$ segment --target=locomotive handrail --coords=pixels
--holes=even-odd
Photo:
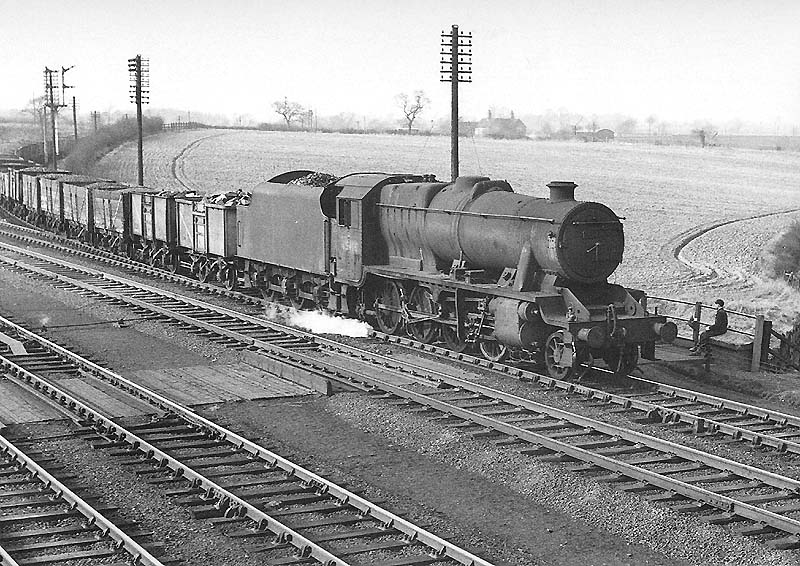
[[[469,216],[477,216],[485,218],[498,218],[503,219],[526,220],[540,221],[544,222],[555,223],[555,219],[546,218],[490,213],[484,213],[465,211],[442,209],[435,209],[412,206],[383,203],[375,203],[377,207],[430,212],[435,213],[455,214]]]

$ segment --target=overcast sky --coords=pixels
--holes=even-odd
[[[439,34],[454,24],[474,34],[473,84],[462,85],[461,115],[468,119],[482,116],[493,106],[525,114],[565,108],[580,113],[626,113],[641,120],[653,113],[663,120],[731,119],[800,125],[800,0],[335,0],[101,0],[23,0],[0,0],[0,109],[18,108],[43,91],[42,68],[76,65],[67,77],[82,111],[129,110],[127,60],[139,53],[151,60],[151,105],[229,114],[249,114],[260,120],[276,120],[271,103],[286,96],[324,115],[351,112],[373,117],[397,114],[392,98],[398,93],[423,89],[432,102],[426,119],[449,115],[449,84],[439,82]]]

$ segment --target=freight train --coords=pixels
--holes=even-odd
[[[330,178],[304,169],[279,175],[245,193],[207,195],[150,189],[35,167],[10,158],[0,160],[3,206],[32,223],[171,271],[189,272],[202,281],[214,281],[228,288],[256,288],[268,299],[287,299],[299,309],[316,308],[365,320],[386,334],[406,333],[423,343],[440,342],[456,352],[475,348],[488,360],[520,359],[537,361],[555,378],[579,377],[600,358],[616,373],[626,374],[635,368],[640,356],[654,359],[656,342],[671,343],[678,333],[675,324],[647,311],[645,293],[607,282],[623,257],[624,235],[620,217],[601,203],[575,201],[573,182],[551,182],[547,199],[517,194],[506,181],[465,175],[452,182],[439,182],[432,175],[363,173]]]

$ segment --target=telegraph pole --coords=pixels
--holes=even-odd
[[[77,141],[78,139],[77,118],[76,107],[76,99],[73,95],[72,99],[73,121],[74,136],[74,140]]]
[[[98,126],[98,112],[94,110],[91,114],[91,115],[93,122],[93,128],[94,132],[97,132]]]
[[[51,149],[52,153],[52,166],[54,171],[57,170],[58,147],[57,142],[57,137],[56,120],[58,109],[67,106],[61,103],[61,98],[59,92],[59,75],[57,70],[52,70],[46,67],[44,71],[45,89],[45,97],[44,106],[50,110],[52,141]]]
[[[65,108],[67,105],[66,89],[73,88],[75,85],[67,85],[65,80],[65,76],[68,71],[74,68],[74,65],[67,68],[62,66],[61,71],[61,85],[62,95],[61,99]],[[75,97],[73,97],[73,120],[75,116],[75,111],[74,107],[75,101]],[[75,138],[77,141],[77,131],[75,134]]]
[[[149,60],[143,59],[141,55],[137,55],[136,57],[128,60],[128,67],[131,84],[130,89],[131,102],[135,103],[137,108],[138,148],[138,185],[142,187],[144,183],[143,166],[143,129],[142,104],[149,103]]]
[[[450,33],[442,32],[440,82],[451,82],[451,175],[453,182],[458,177],[459,171],[458,122],[459,118],[458,107],[458,84],[462,82],[467,83],[472,82],[471,74],[472,56],[472,33],[460,33],[457,25],[453,25]]]

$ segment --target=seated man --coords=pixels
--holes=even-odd
[[[700,355],[708,351],[709,338],[722,335],[726,333],[728,329],[728,319],[727,314],[724,308],[724,301],[718,298],[714,303],[716,307],[715,321],[708,329],[700,334],[697,342],[694,347],[690,348],[692,355]]]

